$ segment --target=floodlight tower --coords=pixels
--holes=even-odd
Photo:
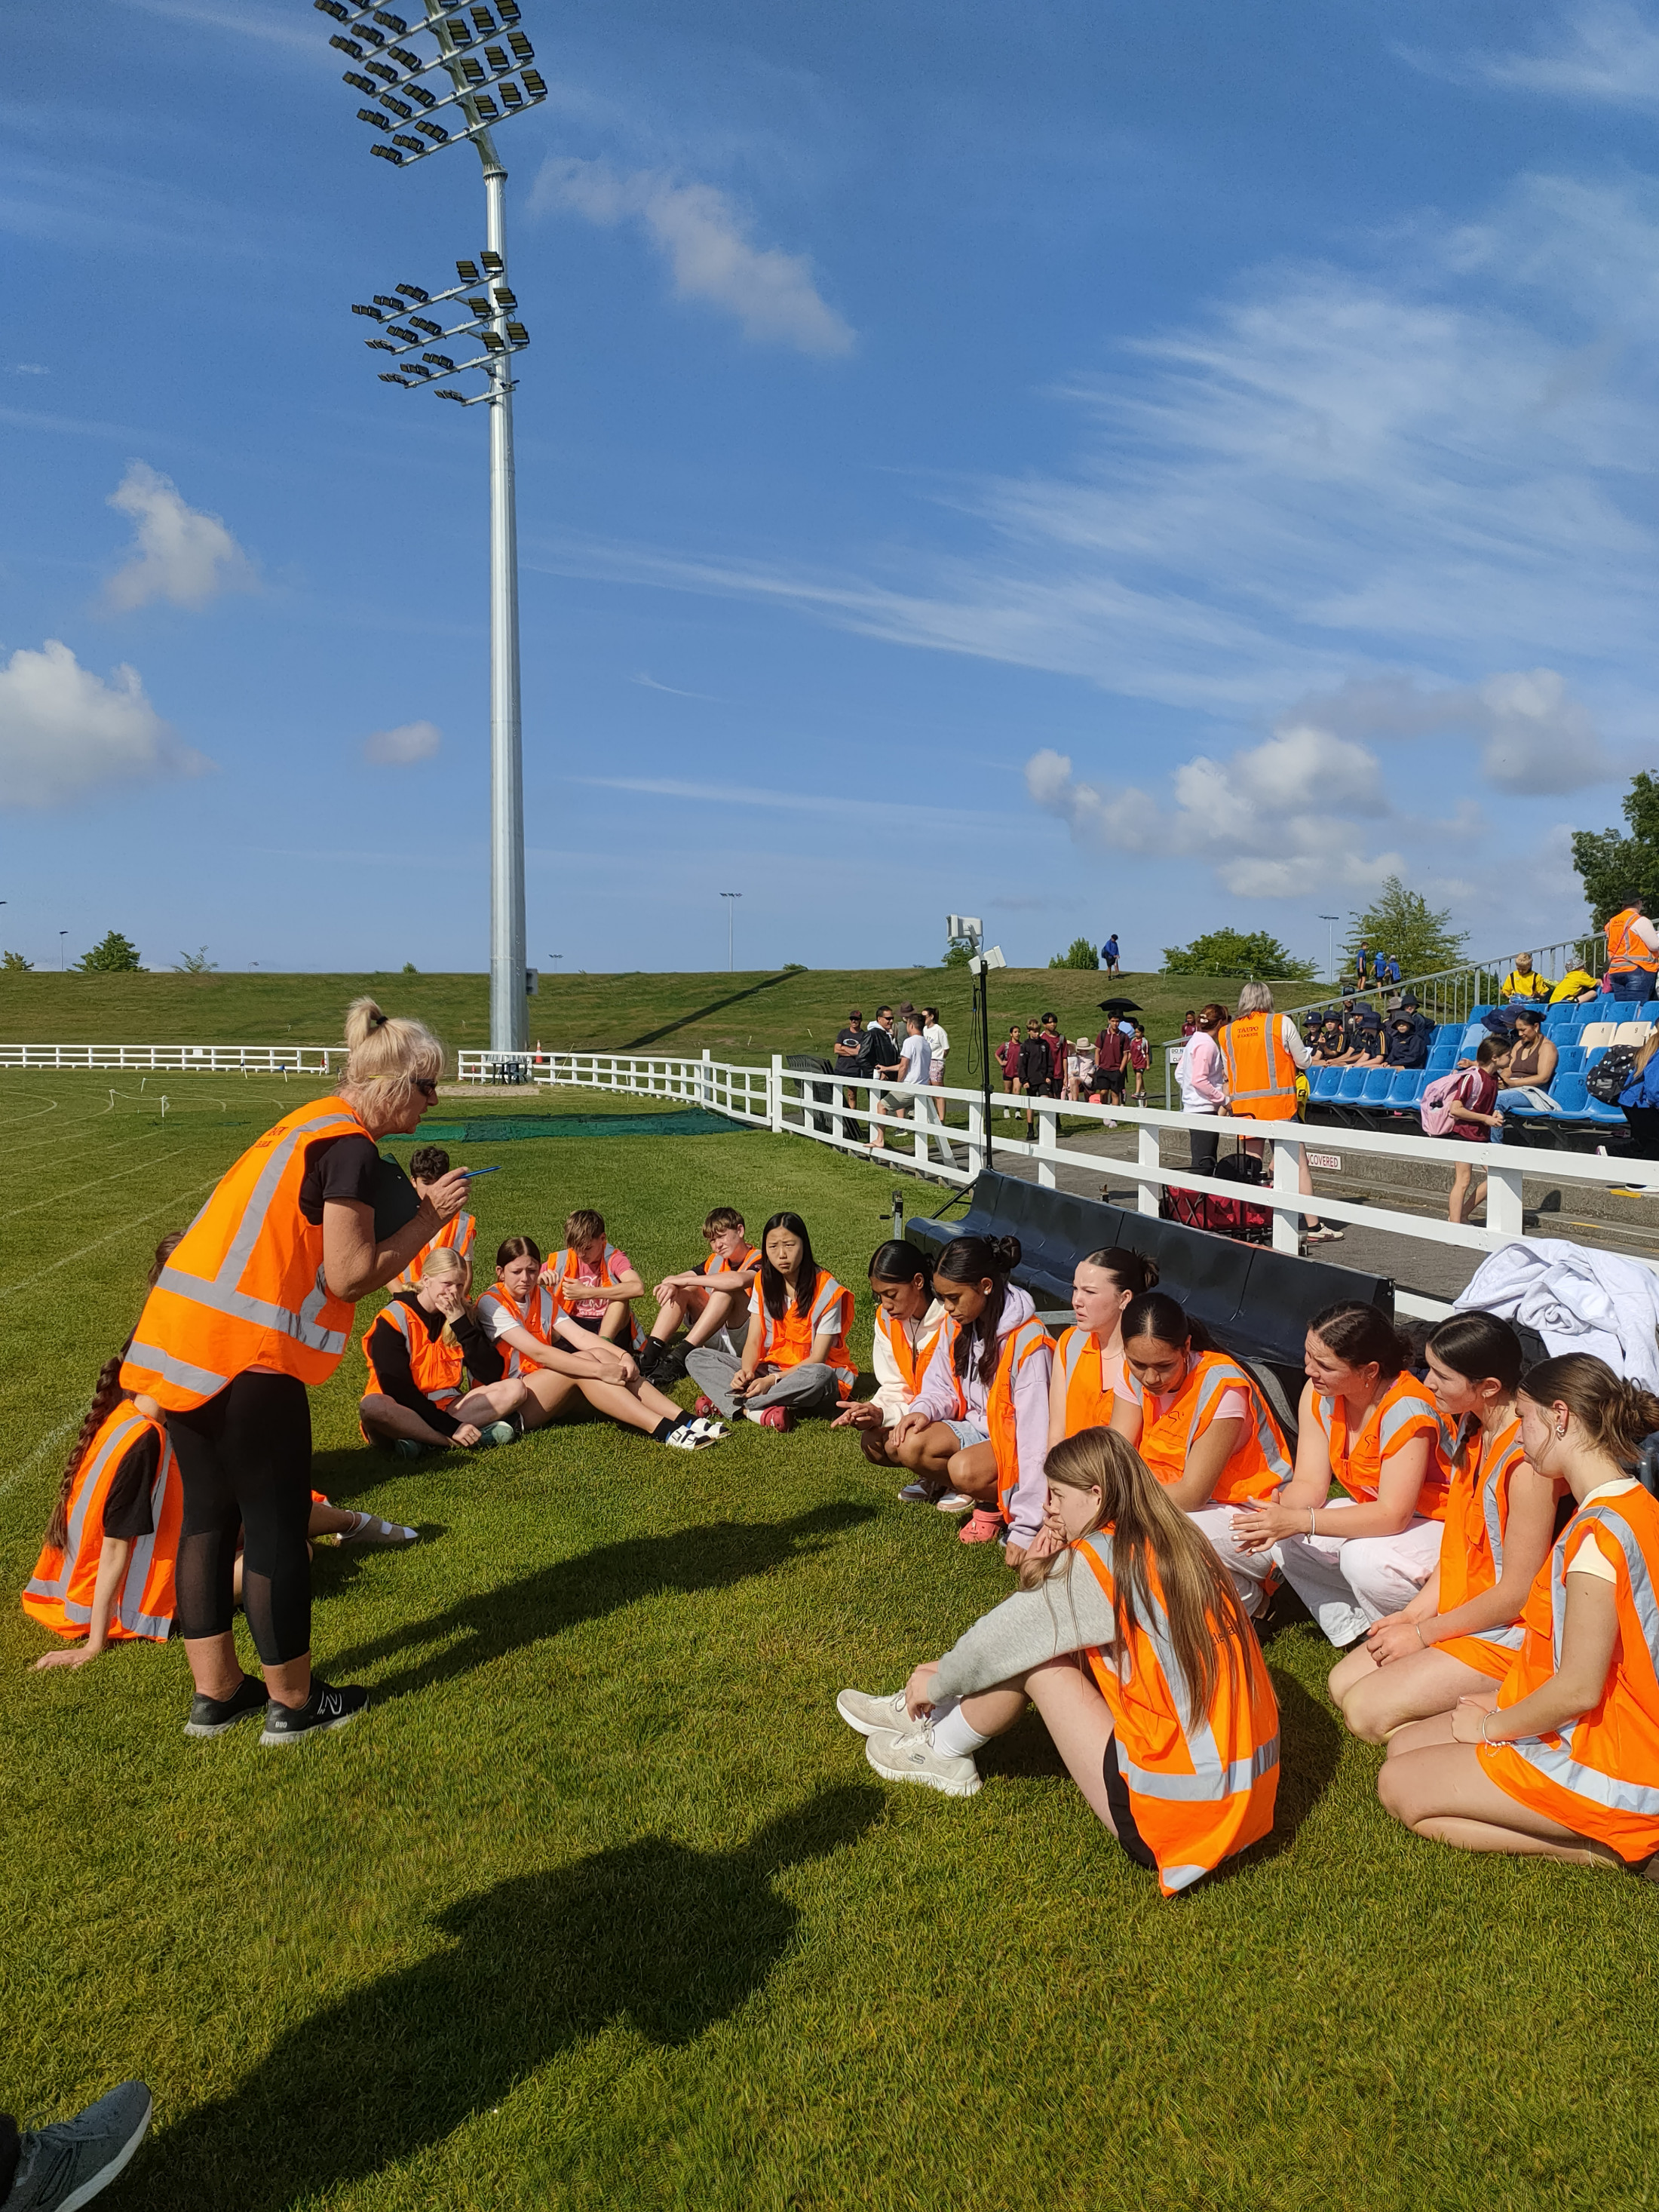
[[[398,355],[399,363],[384,379],[411,387],[438,383],[434,368],[447,375],[483,370],[485,387],[473,395],[446,387],[439,396],[489,409],[491,841],[490,1044],[494,1051],[521,1051],[527,1042],[525,884],[512,356],[529,343],[508,280],[504,205],[505,170],[494,147],[491,127],[548,97],[516,0],[491,0],[491,5],[443,6],[439,0],[412,0],[425,14],[413,27],[387,8],[313,0],[340,27],[329,41],[353,63],[343,80],[374,101],[357,116],[380,134],[369,151],[399,167],[409,167],[450,145],[471,140],[481,157],[485,191],[485,246],[477,262],[457,261],[460,288],[432,295],[406,284],[356,310],[386,324],[398,344],[371,337],[369,345]],[[457,365],[448,355],[423,351],[422,340],[476,336],[485,349],[474,360]],[[448,328],[410,314],[410,305],[439,305],[464,299],[471,319]],[[427,34],[435,38],[435,54],[407,42]]]

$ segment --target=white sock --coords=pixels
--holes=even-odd
[[[952,1699],[945,1707],[934,1709],[932,1723],[932,1740],[935,1748],[949,1756],[969,1756],[991,1739],[973,1729],[967,1721],[961,1704]]]

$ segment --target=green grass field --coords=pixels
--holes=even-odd
[[[1103,1836],[1031,1719],[983,1757],[988,1786],[964,1802],[878,1786],[832,1705],[838,1687],[893,1686],[1006,1590],[994,1549],[958,1547],[940,1516],[900,1505],[847,1438],[811,1424],[787,1438],[751,1429],[690,1460],[584,1422],[484,1457],[387,1462],[356,1438],[356,1353],[315,1399],[319,1487],[421,1527],[410,1554],[318,1553],[314,1645],[325,1673],[373,1686],[371,1710],[349,1732],[281,1755],[259,1752],[250,1727],[210,1745],[183,1739],[189,1677],[179,1647],[122,1647],[76,1675],[25,1671],[47,1640],[11,1602],[0,1614],[0,1768],[5,1792],[0,2106],[55,2116],[132,2073],[155,2089],[154,2132],[110,2205],[176,2212],[656,2207],[755,2212],[798,2208],[1146,2208],[1152,2212],[1652,2205],[1655,1893],[1641,1884],[1532,1863],[1470,1859],[1408,1839],[1375,1804],[1376,1753],[1343,1740],[1322,1688],[1330,1655],[1307,1626],[1280,1632],[1267,1652],[1285,1717],[1279,1829],[1246,1863],[1172,1904]],[[303,1094],[267,1081],[177,1085],[166,1121],[134,1079],[0,1076],[9,1166],[0,1284],[6,1339],[0,1552],[12,1592],[30,1572],[65,1447],[99,1364],[131,1326],[154,1241],[188,1215],[234,1153]],[[478,1186],[482,1247],[522,1229],[549,1241],[572,1203],[597,1203],[646,1274],[694,1257],[707,1204],[801,1210],[825,1261],[860,1290],[859,1352],[868,1351],[863,1262],[881,1233],[888,1179],[817,1147],[746,1132],[727,1137],[546,1140],[467,1148],[507,1170]]]

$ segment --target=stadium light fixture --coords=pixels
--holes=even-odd
[[[313,0],[333,26],[328,43],[349,62],[343,80],[366,101],[356,113],[372,133],[369,153],[404,170],[451,146],[471,141],[481,157],[485,191],[485,250],[455,264],[459,286],[432,293],[408,283],[352,310],[381,325],[367,345],[398,356],[398,367],[380,371],[381,380],[411,389],[434,389],[437,375],[483,378],[476,392],[444,386],[436,396],[466,407],[486,404],[489,416],[490,524],[489,527],[491,834],[490,1042],[494,1051],[520,1051],[526,1046],[525,887],[515,483],[512,405],[514,356],[526,349],[530,337],[507,278],[504,191],[507,173],[496,153],[491,129],[549,97],[516,0],[445,6],[441,0],[402,0],[405,13],[356,0]],[[459,322],[427,313],[459,302],[466,312]]]

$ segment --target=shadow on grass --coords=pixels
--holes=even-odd
[[[448,1908],[434,1923],[451,1940],[445,1949],[403,1971],[387,1974],[291,2029],[237,2091],[167,2129],[134,2176],[156,2204],[236,2206],[238,2212],[272,2212],[324,2196],[418,2154],[496,2105],[555,2057],[620,2021],[656,2046],[684,2046],[761,1991],[794,1942],[801,1915],[773,1886],[780,1873],[857,1843],[880,1815],[884,1794],[872,1784],[824,1791],[769,1823],[735,1850],[705,1852],[653,1835],[550,1871],[517,1877]]]
[[[1273,1829],[1267,1838],[1224,1863],[1201,1886],[1206,1890],[1221,1881],[1282,1856],[1292,1847],[1297,1831],[1330,1787],[1341,1755],[1344,1730],[1330,1712],[1289,1674],[1270,1666],[1269,1670],[1279,1706],[1280,1721],[1280,1764]]]
[[[827,1504],[778,1523],[717,1522],[659,1536],[633,1538],[563,1560],[509,1584],[470,1595],[441,1613],[329,1658],[331,1677],[349,1680],[362,1669],[414,1648],[438,1644],[444,1647],[374,1686],[376,1704],[457,1678],[489,1662],[662,1592],[688,1594],[724,1589],[820,1551],[832,1535],[876,1516],[872,1505],[846,1502]]]
[[[697,1021],[752,997],[789,979],[787,971],[780,971],[746,988],[690,1011],[661,1027],[632,1039],[616,1050],[629,1051],[653,1043]]]

